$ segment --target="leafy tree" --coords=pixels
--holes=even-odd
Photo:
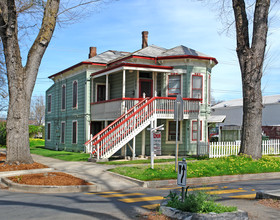
[[[82,14],[89,13],[89,5],[100,1],[99,0],[89,1],[82,0],[76,1],[64,0],[0,0],[0,36],[2,41],[5,59],[5,63],[7,72],[9,95],[9,104],[7,122],[7,163],[14,163],[17,161],[21,163],[33,163],[29,147],[29,141],[28,122],[30,110],[31,97],[37,76],[39,67],[43,56],[53,35],[57,21],[65,22],[74,21]],[[31,29],[35,32],[38,26],[39,29],[35,39],[28,51],[25,65],[22,64],[21,51],[19,39],[23,40],[25,36]],[[41,20],[41,24],[37,23]]]

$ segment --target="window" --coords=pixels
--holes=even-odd
[[[65,122],[61,122],[61,143],[64,144],[65,142]]]
[[[181,94],[181,75],[171,75],[169,76],[168,87],[168,96],[175,96],[179,94]]]
[[[168,121],[168,136],[167,141],[176,141],[176,121]],[[181,128],[180,124],[181,124],[179,120],[178,122],[178,141],[182,140],[181,139]]]
[[[62,94],[61,98],[62,96],[61,101],[61,109],[64,110],[65,110],[66,106],[66,87],[67,86],[63,85],[62,86],[61,96]]]
[[[101,84],[97,84],[97,101],[104,101],[106,98],[106,85]]]
[[[192,121],[192,141],[197,141],[197,137],[198,131],[197,121]],[[201,126],[202,128],[202,121],[200,121],[200,130],[199,128],[200,132],[200,140],[202,140],[202,134],[201,130],[202,132]]]
[[[203,79],[201,75],[193,75],[192,78],[192,98],[197,98],[202,99],[202,79]]]
[[[47,111],[48,113],[51,112],[51,97],[52,99],[51,95],[48,95],[47,104]]]
[[[77,144],[77,121],[73,121],[72,128],[72,142],[73,144]]]
[[[47,140],[51,140],[51,124],[49,121],[47,124]]]
[[[73,84],[73,103],[72,107],[75,108],[77,108],[77,104],[78,94],[78,88],[77,81],[74,81]]]

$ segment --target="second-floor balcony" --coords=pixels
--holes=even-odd
[[[109,120],[109,121],[117,119],[119,117],[139,102],[145,99],[141,98],[119,98],[121,99],[116,99],[98,102],[92,103],[91,106],[91,120]],[[176,97],[154,97],[153,100],[154,110],[157,118],[162,119],[174,119],[174,108]],[[202,99],[183,98],[184,104],[184,119],[192,119],[197,118],[199,111],[199,106]]]

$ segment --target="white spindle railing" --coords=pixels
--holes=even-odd
[[[241,142],[239,141],[235,141],[237,142],[211,142],[209,145],[209,157],[212,158],[228,156],[233,155],[237,155],[240,149]],[[280,154],[280,140],[278,139],[274,140],[266,140],[262,141],[262,155],[275,155]]]

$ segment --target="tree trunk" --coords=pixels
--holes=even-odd
[[[256,0],[255,6],[252,39],[251,46],[250,46],[248,22],[245,3],[244,0],[232,0],[232,4],[234,12],[236,29],[237,47],[236,51],[238,56],[242,78],[243,100],[243,118],[240,153],[251,155],[253,159],[258,159],[262,156],[261,152],[262,130],[261,128],[262,124],[262,103],[261,80],[263,72],[263,64],[267,38],[268,24],[268,13],[270,5],[270,0]]]
[[[7,121],[7,156],[6,163],[13,163],[17,162],[22,163],[33,163],[33,161],[30,153],[29,140],[29,130],[28,126],[29,122],[30,106],[31,98],[41,61],[47,47],[52,37],[55,28],[60,0],[48,0],[45,5],[44,14],[40,30],[33,44],[28,53],[27,61],[25,67],[22,66],[22,62],[18,40],[17,12],[16,9],[15,0],[4,0],[0,2],[0,35],[2,40],[4,51],[7,71],[9,91],[9,105]]]

